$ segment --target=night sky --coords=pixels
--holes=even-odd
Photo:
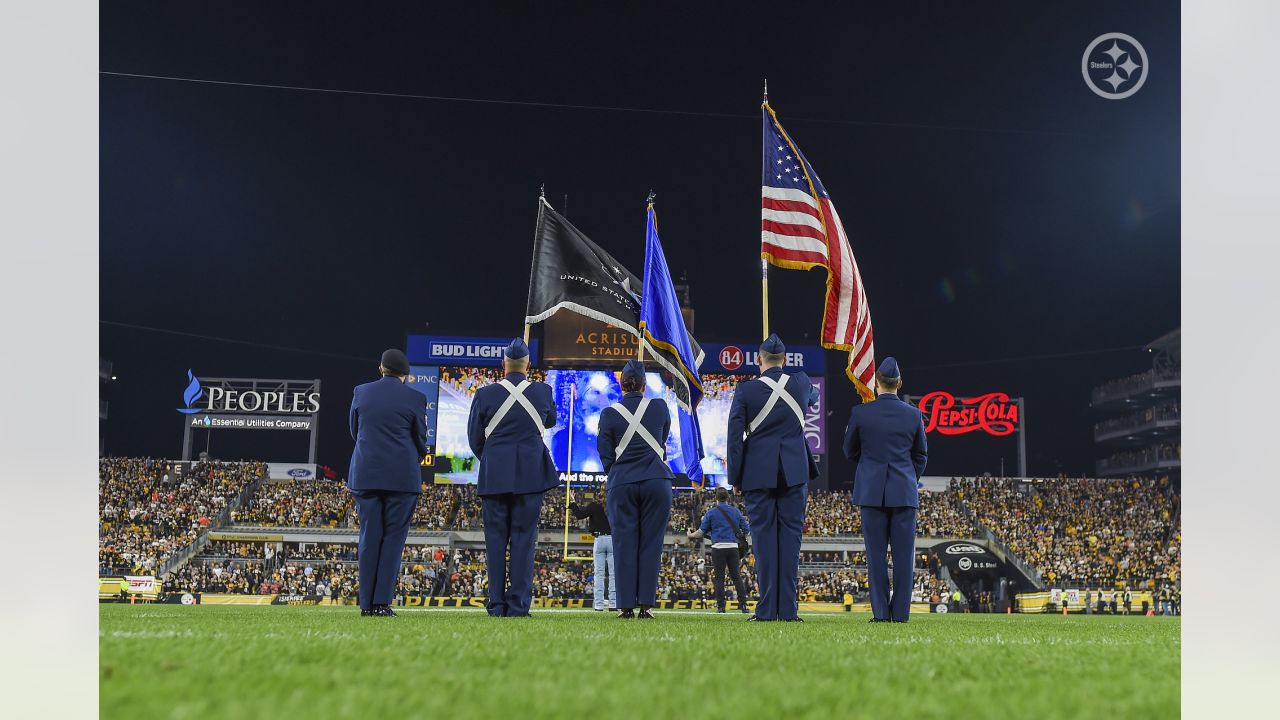
[[[351,450],[345,421],[352,385],[374,378],[379,354],[411,332],[510,336],[521,332],[538,188],[581,229],[639,274],[643,267],[645,195],[653,188],[669,264],[689,276],[699,340],[751,342],[759,337],[760,97],[764,77],[778,117],[818,171],[844,222],[871,301],[877,353],[899,358],[909,393],[1003,391],[1027,397],[1030,474],[1093,473],[1090,387],[1150,366],[1141,350],[1089,351],[1140,346],[1179,325],[1179,17],[1176,3],[950,3],[885,8],[883,3],[774,6],[614,3],[559,9],[552,4],[405,4],[397,10],[330,9],[320,4],[105,4],[100,8],[102,71],[343,90],[662,111],[647,112],[387,97],[100,76],[100,353],[116,363],[104,444],[107,454],[177,457],[181,449],[181,395],[188,367],[206,376],[322,378],[320,461],[344,470]],[[1124,31],[1144,44],[1152,69],[1140,93],[1119,102],[1099,98],[1081,80],[1080,56],[1093,37]],[[773,329],[791,344],[813,343],[820,322],[824,270],[771,272]],[[1015,465],[1013,442],[935,443],[928,474],[978,473]],[[211,439],[214,457],[305,458],[305,434],[223,432]],[[843,428],[855,391],[831,372],[829,433]],[[245,341],[240,344],[126,328],[114,322]],[[842,459],[832,463],[833,481],[852,474]]]

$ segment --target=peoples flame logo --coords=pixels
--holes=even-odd
[[[190,368],[187,374],[189,379],[189,383],[183,394],[183,398],[186,408],[177,408],[178,412],[185,414],[193,414],[203,411],[198,407],[192,405],[204,395],[204,391],[198,379],[193,373]]]
[[[922,396],[919,401],[919,410],[926,419],[926,432],[938,432],[944,435],[958,435],[976,431],[982,431],[994,436],[1007,436],[1014,432],[1019,421],[1019,409],[1017,403],[1012,401],[1006,393],[995,392],[969,398],[957,398],[949,392],[935,391]]]

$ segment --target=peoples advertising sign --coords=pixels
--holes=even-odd
[[[1017,431],[1020,420],[1020,407],[1018,402],[1002,392],[994,392],[971,397],[957,397],[951,393],[943,391],[934,391],[919,397],[918,406],[924,420],[926,432],[935,432],[945,435],[959,435],[974,432],[982,432],[994,436],[1007,436]]]

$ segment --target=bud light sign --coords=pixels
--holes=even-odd
[[[406,344],[406,354],[410,362],[415,365],[501,366],[504,351],[513,338],[469,337],[454,337],[409,335]],[[537,341],[530,341],[530,359],[533,364],[537,363]]]

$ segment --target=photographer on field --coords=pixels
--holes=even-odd
[[[714,590],[718,613],[726,613],[725,580],[726,569],[734,585],[740,612],[748,613],[745,586],[741,574],[741,557],[738,538],[739,532],[749,532],[747,521],[738,509],[729,503],[729,492],[727,488],[720,487],[715,490],[716,503],[703,515],[699,530],[687,532],[689,540],[710,537],[712,544]]]

